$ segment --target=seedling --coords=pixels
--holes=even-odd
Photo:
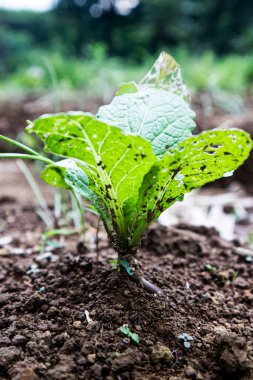
[[[210,264],[206,264],[204,267],[207,271],[212,272],[216,271],[218,269],[216,267]]]
[[[121,332],[127,336],[128,338],[132,339],[135,343],[139,344],[140,343],[140,339],[138,334],[134,333],[131,332],[128,326],[129,325],[124,325],[119,328],[120,332]]]
[[[108,260],[110,265],[112,269],[119,271],[120,271],[120,266],[118,264],[118,260],[116,259],[112,259]]]
[[[42,161],[47,165],[42,174],[42,178],[48,183],[54,186],[69,189],[80,194],[90,201],[103,222],[112,246],[118,254],[118,264],[122,269],[119,274],[127,273],[131,279],[141,284],[148,290],[161,296],[162,291],[143,277],[139,263],[134,259],[143,236],[151,223],[157,219],[162,212],[177,201],[181,201],[186,193],[205,184],[230,173],[241,165],[248,156],[252,146],[249,135],[245,132],[237,129],[208,131],[192,137],[192,131],[195,127],[194,114],[189,105],[189,94],[182,80],[180,68],[173,58],[163,52],[150,71],[138,84],[134,82],[123,84],[110,104],[100,108],[96,116],[88,113],[77,112],[45,115],[30,123],[26,130],[30,133],[36,133],[45,144],[45,151],[66,158],[57,163],[18,142],[19,147],[26,150],[28,154],[0,154],[0,157],[16,157]]]
[[[187,333],[183,333],[179,335],[178,338],[179,340],[183,340],[184,342],[183,341],[184,348],[189,349],[191,346],[191,342],[192,342],[194,338],[188,334]]]

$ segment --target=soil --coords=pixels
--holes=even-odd
[[[194,379],[222,380],[227,379],[252,379],[253,319],[253,262],[237,254],[236,248],[237,242],[229,243],[221,239],[215,229],[211,229],[184,225],[169,229],[154,224],[144,239],[142,247],[137,257],[143,265],[146,278],[158,285],[166,296],[161,297],[151,294],[133,282],[128,274],[111,269],[107,259],[116,257],[105,239],[103,230],[100,231],[99,260],[95,249],[84,248],[76,236],[66,240],[64,248],[56,250],[43,256],[39,252],[39,244],[44,227],[31,205],[21,205],[13,200],[1,198],[0,217],[2,231],[0,243],[0,371],[0,379],[28,380],[121,379],[152,380],[169,379],[173,380]],[[119,328],[126,324],[131,332],[138,333],[140,340],[139,345],[120,332]],[[89,227],[87,240],[94,238],[95,230]],[[177,338],[184,333],[189,335],[184,339]],[[6,244],[9,236],[12,240],[11,244]]]

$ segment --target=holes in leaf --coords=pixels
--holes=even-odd
[[[223,144],[215,144],[208,146],[204,151],[208,154],[214,154],[218,148],[223,146]]]

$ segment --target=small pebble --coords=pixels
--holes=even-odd
[[[81,326],[82,322],[78,320],[79,321],[74,321],[73,324],[74,327],[79,328]]]
[[[188,341],[184,342],[184,347],[187,349],[189,349],[191,346],[190,342],[186,342]]]
[[[26,343],[27,342],[27,338],[25,336],[18,334],[14,336],[12,340],[12,343],[15,345],[22,345]]]
[[[197,373],[195,369],[190,366],[186,368],[185,371],[185,375],[189,378],[196,378]]]
[[[146,340],[145,343],[147,346],[152,346],[155,344],[150,340]]]
[[[88,363],[93,364],[96,360],[96,354],[89,354],[87,357],[87,359]]]

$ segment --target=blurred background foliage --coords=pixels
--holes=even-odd
[[[56,86],[63,90],[84,90],[89,94],[101,94],[114,88],[122,81],[141,78],[161,50],[171,53],[181,64],[186,82],[194,90],[201,90],[219,88],[235,92],[250,92],[253,81],[253,2],[249,0],[87,0],[56,0],[52,10],[42,13],[0,10],[0,81],[2,93],[14,93],[20,91],[39,93]]]

